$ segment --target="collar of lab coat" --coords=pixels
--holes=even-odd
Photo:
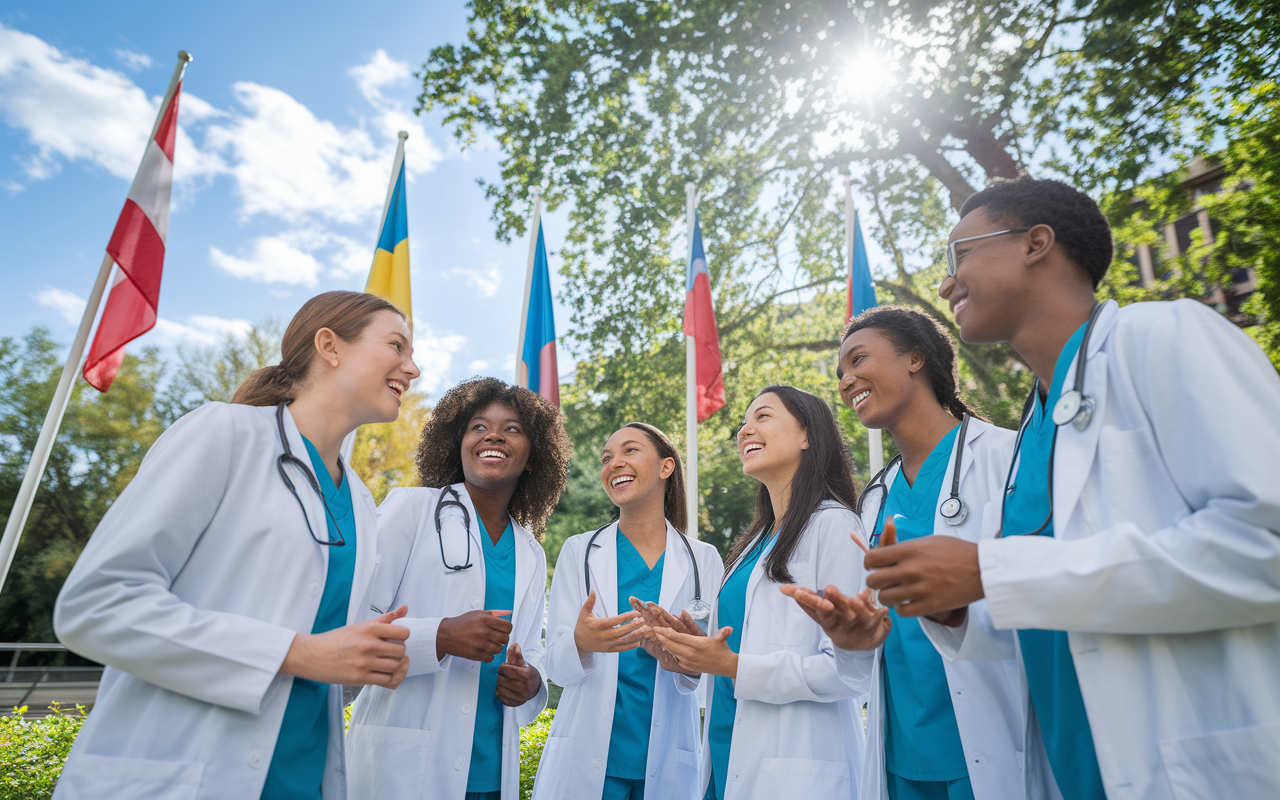
[[[1090,337],[1083,392],[1094,401],[1092,421],[1082,432],[1069,423],[1058,427],[1053,470],[1053,509],[1056,536],[1064,529],[1079,500],[1093,462],[1103,424],[1108,394],[1107,355],[1103,350],[1115,329],[1119,312],[1118,304],[1110,300],[1105,302]],[[1073,359],[1063,382],[1064,390],[1074,385],[1077,362]]]
[[[691,568],[696,569],[696,565],[690,563],[689,550],[680,540],[683,535],[667,520],[666,525],[667,532],[663,573],[658,603],[675,615],[679,616],[681,609],[672,607],[683,586]]]
[[[615,608],[617,601],[617,546],[616,539],[619,522],[615,521],[599,532],[589,544],[584,557],[591,580],[590,586],[596,593],[596,608],[601,609],[600,617],[610,617],[621,612]]]
[[[515,541],[516,571],[513,592],[513,606],[511,620],[514,626],[520,613],[521,599],[527,594],[537,566],[537,556],[533,548],[541,548],[529,531],[508,514]],[[471,523],[467,528],[466,535],[470,539],[472,569],[478,577],[480,597],[484,595],[485,569],[483,543],[480,537],[479,517],[464,481],[452,486],[468,513]],[[461,536],[461,521],[455,515],[443,517],[441,530],[444,541],[444,549],[452,564],[465,564],[467,543]],[[434,533],[434,506],[428,523]],[[445,493],[442,489],[436,500],[437,504]]]
[[[752,600],[758,584],[765,575],[765,562],[777,539],[769,547],[769,551],[761,554],[754,565],[748,580],[746,591],[746,600],[743,621],[744,635],[747,622],[751,615],[753,604]],[[841,508],[840,504],[832,500],[824,500],[817,508],[806,523],[805,529],[802,533],[802,542],[793,555],[800,552],[804,546],[803,538],[817,513],[828,508]]]
[[[376,511],[370,505],[361,479],[344,458],[342,462],[344,481],[348,481],[356,530],[356,561],[347,617],[347,624],[363,621],[366,617],[373,574],[371,563],[376,553]],[[307,518],[317,536],[326,536],[328,532],[328,517],[320,496],[308,486],[295,481],[295,486],[306,510]],[[291,408],[287,405],[283,417],[285,438],[293,455],[299,458],[305,467],[318,482],[305,442],[292,416]],[[330,546],[313,544],[318,549],[327,575]],[[274,428],[275,406],[268,407]],[[277,456],[285,451],[281,445]]]

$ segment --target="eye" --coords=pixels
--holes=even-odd
[[[506,430],[507,432],[512,433],[517,433],[517,434],[521,432],[519,427],[514,425],[510,425]]]
[[[852,363],[855,365],[859,363],[866,356],[862,355],[857,355],[852,359]]]
[[[604,456],[602,459],[602,463],[606,463],[606,464],[611,460],[612,456]]]
[[[402,352],[403,348],[401,343],[397,341],[393,341],[391,344],[398,352]]]
[[[638,448],[634,447],[630,447],[625,451],[629,453],[638,451]]]

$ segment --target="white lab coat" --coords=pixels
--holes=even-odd
[[[391,490],[377,511],[383,569],[373,590],[373,608],[385,610],[408,604],[409,616],[396,621],[412,631],[405,647],[410,660],[409,675],[397,689],[366,687],[355,702],[347,744],[350,795],[355,800],[415,799],[460,800],[465,796],[470,763],[481,663],[452,656],[436,658],[436,635],[441,619],[485,608],[485,565],[477,514],[464,483],[453,485],[471,520],[465,531],[457,507],[446,507],[441,518],[443,545],[436,532],[435,513],[441,488],[402,488]],[[547,561],[542,547],[525,528],[513,520],[516,561],[511,641],[520,645],[525,661],[544,675],[538,695],[517,708],[504,706],[501,789],[504,800],[518,799],[520,764],[519,728],[532,722],[546,705],[548,694],[542,663]],[[472,568],[454,571],[444,565],[466,565],[469,551]]]
[[[567,539],[561,550],[552,582],[545,665],[549,679],[565,688],[541,760],[533,792],[534,800],[598,800],[603,792],[617,689],[618,653],[579,653],[573,635],[587,593],[583,575],[584,552],[594,530]],[[654,692],[651,734],[646,766],[645,800],[698,800],[699,711],[697,694],[699,679],[658,668]],[[601,530],[592,547],[590,562],[591,587],[596,591],[595,616],[607,617],[630,611],[629,607],[618,608],[616,522]],[[680,541],[682,534],[667,523],[667,537],[659,604],[677,615],[693,601],[695,584],[688,551]],[[710,603],[722,577],[724,564],[713,545],[690,538],[705,601]]]
[[[1029,781],[1024,775],[1024,756],[1028,749],[1027,708],[1028,702],[1015,659],[997,661],[942,661],[974,795],[977,800],[1013,800],[1017,798],[1044,798],[1050,796],[1052,782],[1044,780],[1043,770],[1025,773],[1036,780]],[[950,497],[957,447],[953,443],[939,497],[934,504],[934,535],[953,536],[975,543],[982,537],[984,516],[998,516],[999,510],[992,499],[1000,496],[1013,450],[1014,433],[971,417],[964,445],[959,492],[970,513],[958,527],[947,524],[939,511],[942,502]],[[885,761],[882,648],[876,650],[867,715],[867,753],[861,790],[862,800],[888,800]],[[876,491],[865,498],[861,516],[865,531],[873,531],[889,490],[901,472],[897,465],[884,476],[885,492]],[[978,617],[990,617],[984,600],[970,606],[969,613]],[[1043,764],[1044,750],[1037,740],[1029,746]],[[836,651],[842,664],[853,655],[845,651]],[[1011,642],[1014,634],[1007,631],[1000,634]]]
[[[972,619],[956,630],[925,622],[926,630],[943,655],[952,658],[1007,656],[1012,649],[993,629],[1066,629],[1105,787],[1110,800],[1280,797],[1280,427],[1280,378],[1254,342],[1224,318],[1198,301],[1180,300],[1104,308],[1089,343],[1085,390],[1097,403],[1092,423],[1082,432],[1070,424],[1058,427],[1053,502],[1055,537],[1013,535],[979,543],[979,559],[991,624]],[[1063,386],[1074,385],[1074,360]]]
[[[55,792],[59,800],[135,797],[169,800],[257,798],[261,793],[294,678],[276,674],[297,633],[310,633],[319,608],[330,549],[309,536],[300,507],[277,473],[277,457],[283,452],[273,408],[210,403],[184,416],[155,441],[135,476],[101,521],[60,592],[54,622],[59,639],[75,652],[107,665],[94,707],[76,741]],[[355,574],[346,622],[357,623],[369,617],[369,589],[376,565],[375,507],[371,495],[350,466],[343,475],[351,489],[357,534]],[[329,741],[322,795],[326,800],[345,797],[341,687],[334,685],[329,694]],[[289,469],[316,536],[329,535],[322,500],[299,473]],[[306,447],[289,412],[283,418],[291,451],[310,467]]]
[[[859,653],[838,670],[832,641],[764,572],[767,555],[756,563],[749,578],[735,689],[737,703],[724,800],[776,800],[780,798],[850,798],[857,796],[865,746],[860,697],[868,692],[874,652]],[[845,592],[856,592],[863,582],[863,551],[850,539],[850,532],[862,532],[856,513],[828,500],[813,514],[788,564],[795,584],[815,589],[833,584]],[[700,797],[704,796],[711,773],[711,747],[703,747]],[[711,631],[718,630],[719,597],[713,605]],[[708,710],[714,704],[715,682],[708,680]]]

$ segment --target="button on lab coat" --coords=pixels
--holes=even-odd
[[[101,521],[60,592],[54,622],[59,639],[73,651],[106,665],[95,705],[75,743],[54,795],[59,799],[145,797],[166,800],[257,798],[262,790],[294,678],[276,674],[296,634],[312,632],[330,550],[309,536],[300,507],[277,473],[277,457],[282,454],[274,408],[211,403],[183,416],[154,443],[135,476]],[[369,589],[377,560],[374,500],[353,470],[344,465],[344,478],[351,488],[357,535],[355,573],[346,622],[353,623],[369,618]],[[325,800],[345,797],[341,686],[329,687],[329,740],[322,792]],[[289,468],[315,535],[327,536],[325,508],[298,468]],[[309,465],[303,440],[287,410],[283,420],[291,451]]]
[[[735,690],[737,705],[724,800],[776,800],[780,798],[849,798],[857,795],[865,744],[860,702],[854,702],[868,691],[874,653],[860,653],[838,670],[831,638],[764,574],[767,555],[756,562],[749,579]],[[811,517],[788,564],[795,584],[817,589],[831,584],[850,594],[863,584],[863,552],[849,537],[862,529],[856,513],[828,500]],[[703,748],[699,791],[705,794],[711,771],[710,747]],[[714,701],[715,681],[708,681],[708,709]],[[718,602],[713,605],[712,630],[717,630]]]
[[[485,563],[476,512],[464,483],[453,486],[471,519],[465,532],[457,506],[447,506],[441,516],[443,545],[436,531],[435,512],[442,490],[435,488],[402,488],[391,490],[377,511],[383,569],[374,587],[372,614],[407,604],[408,616],[397,621],[411,630],[405,649],[410,661],[409,675],[396,690],[373,686],[363,689],[355,704],[347,744],[350,791],[352,799],[463,800],[470,764],[481,663],[449,655],[436,659],[436,636],[441,619],[485,608]],[[512,519],[516,558],[512,642],[519,644],[526,662],[542,672],[542,637],[546,588],[546,563],[543,548],[525,528]],[[544,675],[538,695],[517,708],[503,706],[502,800],[518,799],[520,762],[519,728],[530,723],[545,708],[548,692]],[[457,571],[445,567],[467,564],[469,539],[471,568]]]
[[[995,629],[1066,629],[1106,791],[1111,799],[1280,798],[1280,395],[1280,378],[1254,342],[1232,324],[1199,301],[1181,300],[1104,308],[1090,341],[1084,391],[1096,402],[1092,424],[1080,432],[1071,423],[1058,428],[1053,483],[1054,537],[1012,535],[979,543],[979,559],[991,622],[974,619],[956,630],[924,622],[933,643],[948,657],[984,657],[1012,651]],[[1074,384],[1074,360],[1063,385]]]
[[[1024,756],[1029,745],[1040,762],[1045,764],[1042,744],[1034,739],[1028,746],[1026,718],[1028,699],[1014,658],[996,661],[942,661],[975,800],[1008,800],[1049,797],[1053,789],[1043,770],[1025,772]],[[973,542],[994,536],[995,528],[983,522],[999,516],[998,501],[1013,449],[1014,433],[971,418],[962,455],[960,493],[970,513],[958,527],[947,524],[939,511],[942,502],[950,497],[957,445],[953,445],[939,495],[933,506],[935,535],[952,536]],[[882,648],[876,650],[867,717],[867,756],[860,797],[864,800],[888,800],[884,732],[885,720]],[[863,499],[862,520],[865,529],[872,532],[889,490],[901,474],[897,465],[884,476],[885,492],[873,491]],[[968,612],[976,617],[989,617],[984,600],[971,605]],[[842,664],[854,654],[844,651],[836,651]],[[1013,634],[1007,631],[1000,634],[1011,645]]]
[[[573,633],[587,594],[583,574],[584,551],[595,531],[570,537],[562,547],[552,582],[546,663],[548,678],[565,688],[541,760],[533,792],[533,800],[598,800],[603,790],[615,707],[619,655],[615,653],[579,653]],[[698,800],[699,715],[697,694],[698,679],[656,667],[651,734],[645,773],[645,799]],[[617,522],[599,532],[590,556],[591,587],[596,591],[596,616],[605,618],[632,610],[617,607]],[[694,581],[688,551],[679,539],[683,535],[667,523],[667,537],[659,604],[677,615],[694,600]],[[690,538],[689,543],[697,560],[703,600],[710,603],[723,575],[722,560],[713,546]]]

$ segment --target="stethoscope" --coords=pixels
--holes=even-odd
[[[694,580],[694,599],[684,610],[688,612],[691,618],[706,632],[710,617],[711,607],[701,596],[701,585],[697,562],[691,546],[686,536],[682,531],[678,537],[684,545],[688,555]],[[590,596],[591,588],[589,562],[591,551],[598,536],[607,528],[615,524],[616,520],[605,524],[596,530],[589,539],[584,555],[583,561],[584,581],[586,595]]]
[[[1040,535],[1047,529],[1053,518],[1053,478],[1057,428],[1070,422],[1078,431],[1084,431],[1092,421],[1095,405],[1094,400],[1083,392],[1089,343],[1094,326],[1105,304],[1096,304],[1090,315],[1078,350],[1073,388],[1061,396],[1054,406],[1051,417],[1055,427],[1050,449],[1048,471],[1048,498],[1049,512],[1043,523],[1036,530],[1024,535]],[[1003,529],[1006,500],[1016,488],[1013,478],[1020,461],[1020,449],[1026,429],[1030,423],[1040,384],[1037,378],[1025,402],[1020,424],[1014,446],[1014,454],[1006,479],[1001,499],[1001,525]],[[1002,529],[998,536],[1005,535]]]
[[[962,417],[958,434],[949,496],[941,501],[938,512],[946,524],[955,527],[964,523],[969,513],[967,504],[960,496],[961,469],[970,415],[966,412]],[[884,479],[895,466],[900,466],[901,454],[894,456],[889,463],[874,476],[859,498],[859,511],[863,508],[867,497],[877,488],[887,496],[888,487]],[[879,530],[885,506],[882,498],[877,514],[876,522],[871,538],[871,547],[877,546],[879,541]]]
[[[435,508],[434,519],[437,532],[442,562],[446,568],[454,572],[459,572],[473,567],[471,556],[470,515],[468,509],[461,501],[458,492],[451,485],[443,487]],[[460,566],[450,564],[444,552],[441,518],[442,509],[450,506],[455,506],[462,512],[463,518],[466,544],[467,546],[465,564]],[[450,500],[447,495],[453,495]]]
[[[285,452],[277,458],[277,469],[286,486],[293,495],[303,513],[305,523],[311,536],[318,544],[330,546],[345,546],[345,540],[338,525],[329,508],[317,479],[307,464],[292,454],[286,435],[283,420],[286,402],[280,402],[277,406],[276,414],[279,436]],[[328,539],[322,540],[315,535],[304,505],[293,482],[289,477],[285,469],[286,464],[300,468],[311,486],[321,500],[327,516],[333,523],[333,529],[337,536],[337,540]],[[339,454],[339,471],[343,471],[341,456]]]

